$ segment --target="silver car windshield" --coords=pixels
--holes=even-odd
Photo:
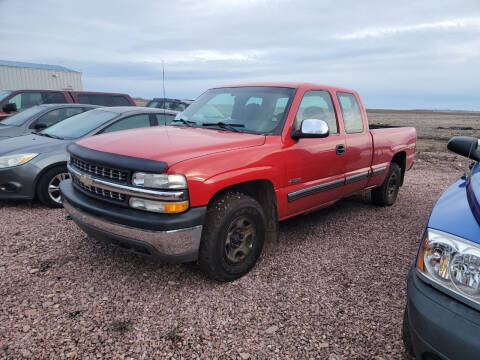
[[[113,112],[101,110],[91,110],[68,118],[40,132],[39,134],[62,139],[76,139],[86,135],[105,124],[116,117],[120,116],[120,114]]]
[[[46,107],[39,106],[35,106],[15,114],[1,121],[0,122],[0,123],[4,125],[15,126],[20,126],[22,125],[33,116],[44,111]]]

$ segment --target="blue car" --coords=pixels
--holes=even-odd
[[[443,193],[434,207],[420,245],[415,263],[409,272],[407,288],[407,303],[404,316],[403,329],[403,339],[407,352],[418,359],[480,359],[480,173],[480,156],[479,139],[470,137],[453,137],[446,146],[451,150],[475,161],[469,174],[462,177],[453,184]]]

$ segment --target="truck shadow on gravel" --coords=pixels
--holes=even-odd
[[[192,280],[200,284],[206,282],[216,283],[207,278],[199,268],[196,263],[174,264],[167,263],[134,253],[102,241],[82,236],[78,249],[79,261],[86,262],[93,268],[115,268],[116,275],[142,279],[147,276],[160,282],[168,280],[179,286],[186,285],[191,286]],[[279,228],[280,233],[278,242],[269,242],[265,244],[264,251],[254,271],[261,273],[265,262],[271,257],[282,256],[282,253],[291,253],[290,248],[303,242],[306,235],[318,232],[318,227],[330,219],[337,218],[348,212],[367,211],[378,207],[370,203],[370,197],[363,194],[359,194],[341,200],[331,206],[289,219],[281,222]],[[328,236],[328,232],[323,235]]]

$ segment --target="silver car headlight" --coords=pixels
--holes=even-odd
[[[134,172],[132,179],[132,184],[139,187],[151,188],[162,189],[187,189],[187,181],[184,175],[178,174],[160,174],[140,172]]]
[[[12,167],[24,164],[36,157],[39,154],[35,153],[26,153],[24,154],[18,154],[3,156],[0,157],[0,168],[5,168]]]
[[[423,240],[417,260],[416,266],[418,271],[426,277],[439,285],[448,289],[470,300],[480,304],[480,246],[468,240],[445,233],[437,230],[427,229],[425,238]]]

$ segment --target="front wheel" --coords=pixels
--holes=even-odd
[[[60,189],[60,182],[66,179],[71,178],[67,170],[66,166],[57,166],[46,171],[41,177],[38,183],[37,190],[38,197],[41,202],[46,205],[53,208],[57,208],[62,207]]]
[[[395,163],[391,163],[388,173],[382,185],[379,187],[372,189],[371,196],[372,194],[372,200],[374,204],[382,206],[390,206],[394,204],[396,200],[399,191],[401,180],[401,171],[399,166]]]
[[[231,281],[241,277],[252,269],[260,256],[264,244],[266,224],[264,212],[260,204],[254,199],[249,196],[239,193],[227,193],[209,206],[205,226],[202,233],[202,238],[199,253],[199,265],[206,274],[217,281],[224,282]]]

